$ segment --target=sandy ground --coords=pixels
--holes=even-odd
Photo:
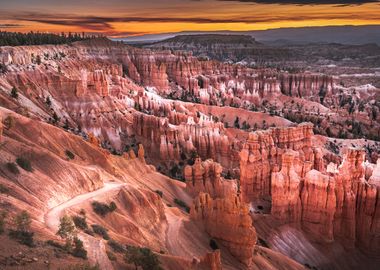
[[[79,195],[57,206],[50,209],[45,215],[45,223],[50,230],[57,233],[59,226],[59,218],[63,215],[65,210],[76,205],[80,204],[93,198],[114,190],[118,190],[127,184],[113,182],[104,183],[103,187],[95,191]],[[98,263],[101,269],[114,269],[106,253],[106,248],[103,240],[93,237],[84,233],[79,233],[79,237],[83,242],[85,247],[88,252],[88,257],[90,262],[94,264]]]

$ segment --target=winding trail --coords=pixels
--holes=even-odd
[[[69,208],[82,203],[93,198],[111,191],[119,189],[126,185],[125,183],[106,182],[103,187],[97,190],[87,193],[82,194],[74,197],[69,200],[50,209],[45,215],[44,220],[46,225],[52,232],[57,233],[59,226],[59,221],[65,209]],[[98,263],[101,270],[109,270],[114,269],[106,253],[106,248],[104,242],[100,239],[90,236],[84,233],[80,233],[79,237],[83,242],[86,249],[88,253],[88,257],[91,263],[95,264]]]

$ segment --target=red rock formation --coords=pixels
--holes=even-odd
[[[333,241],[334,239],[333,222],[336,209],[336,205],[335,182],[333,178],[316,170],[310,170],[305,176],[301,194],[302,208],[302,214],[301,218],[302,222],[302,226],[306,231],[310,232],[314,235],[318,236],[318,239],[322,239],[326,241]]]
[[[221,255],[220,250],[216,250],[212,252],[208,252],[203,258],[202,257],[196,268],[198,269],[217,270],[222,270],[221,257]]]
[[[202,162],[200,158],[196,158],[195,162],[193,166],[187,165],[184,169],[184,176],[186,183],[186,190],[194,197],[198,195],[201,192],[210,194],[213,198],[217,197],[222,198],[226,197],[232,194],[237,194],[237,186],[235,180],[227,180],[221,177],[222,170],[222,166],[210,159]]]
[[[288,148],[298,152],[297,162],[295,163],[294,170],[299,176],[304,176],[306,172],[313,168],[314,162],[314,153],[311,144],[312,128],[312,124],[301,124],[296,127],[286,128],[272,128],[266,131],[260,131],[249,134],[249,137],[240,154],[240,178],[242,195],[245,201],[251,201],[271,194],[271,171],[277,171],[281,163],[281,156]]]
[[[190,215],[192,219],[203,222],[206,230],[210,236],[214,238],[227,247],[234,256],[246,265],[250,265],[252,259],[254,247],[257,239],[256,233],[249,215],[249,209],[248,205],[242,202],[239,196],[232,196],[221,199],[222,198],[212,199],[210,195],[205,193],[200,193],[191,207]]]
[[[299,222],[301,218],[301,201],[299,194],[301,183],[301,179],[296,172],[294,166],[298,153],[292,150],[287,150],[282,156],[282,166],[280,172],[273,172],[271,178],[272,203],[272,207],[271,211],[272,215],[283,222],[288,223]]]

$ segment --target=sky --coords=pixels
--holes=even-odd
[[[186,31],[209,31],[228,30],[237,31],[260,30],[288,27],[321,26],[334,25],[380,25],[380,0],[363,1],[353,0],[344,1],[338,0],[285,0],[281,1],[269,0],[0,0],[0,31],[17,31],[26,32],[30,31],[51,32],[87,32],[100,33],[112,37],[118,37]]]

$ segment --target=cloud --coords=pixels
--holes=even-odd
[[[219,1],[240,2],[248,3],[267,4],[279,4],[284,5],[288,4],[299,5],[344,5],[342,6],[351,5],[360,5],[368,3],[380,2],[380,0],[318,0],[276,0],[224,0],[217,0]]]
[[[0,29],[3,28],[16,28],[23,27],[23,25],[19,24],[0,24]]]
[[[4,14],[0,14],[0,16],[21,22],[24,21],[63,26],[74,26],[91,31],[116,33],[117,31],[112,24],[115,23],[130,23],[134,22],[155,23],[195,23],[199,24],[236,23],[270,23],[284,21],[295,21],[329,19],[347,19],[380,20],[380,14],[376,13],[372,14],[361,15],[356,12],[349,12],[343,13],[336,11],[332,11],[327,13],[309,13],[304,15],[294,16],[294,14],[280,13],[282,14],[257,14],[234,16],[225,18],[195,17],[146,17],[120,16],[116,17],[100,16],[84,16],[69,14],[50,14],[34,13]]]

